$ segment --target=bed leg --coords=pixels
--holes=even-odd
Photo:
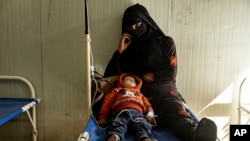
[[[33,120],[35,119],[32,119],[29,111],[27,110],[26,112],[29,118],[33,128],[33,141],[36,141],[37,139],[37,135],[38,135],[35,123]],[[33,108],[34,108],[34,107],[33,106]]]
[[[81,134],[80,135],[78,139],[78,141],[89,141],[90,140],[89,137],[89,133],[88,132],[84,132]]]

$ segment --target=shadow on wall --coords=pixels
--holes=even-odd
[[[230,85],[222,92],[215,98],[197,113],[197,116],[200,117],[208,116],[209,117],[215,121],[218,127],[218,136],[222,141],[228,139],[229,131],[229,125],[233,123],[234,124],[249,124],[250,120],[250,101],[249,97],[250,89],[250,69],[247,69],[247,70],[240,74],[239,76],[234,83]],[[211,110],[215,107],[221,109],[219,110],[215,110],[218,112],[207,112],[210,113],[209,115],[205,114],[207,110]]]

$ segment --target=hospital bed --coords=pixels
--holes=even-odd
[[[115,86],[117,78],[111,77],[107,78],[102,78],[97,80],[93,80],[92,83],[92,87],[91,91],[92,95],[92,113],[90,118],[83,132],[79,135],[78,140],[79,141],[105,141],[105,140],[107,136],[106,131],[106,127],[100,127],[97,123],[96,118],[102,102],[101,101],[105,93]],[[157,127],[153,127],[153,134],[155,138],[159,141],[166,141],[166,139],[169,141],[181,141],[174,133],[172,130],[167,127],[159,127],[155,126]],[[127,141],[135,141],[134,135],[129,129],[124,139]],[[195,121],[198,123],[199,119],[193,114],[191,110],[187,107],[187,109],[191,114]]]
[[[27,85],[29,88],[31,93],[31,97],[26,98],[21,98],[5,97],[1,97],[1,94],[0,97],[0,126],[4,125],[5,124],[13,119],[18,116],[25,112],[26,112],[31,123],[33,128],[33,141],[36,141],[37,139],[36,117],[36,113],[35,106],[40,103],[40,99],[39,98],[35,98],[35,91],[33,86],[30,81],[23,77],[17,76],[1,76],[0,74],[0,81],[5,81],[3,80],[12,81],[20,81]],[[31,108],[32,110],[32,116],[29,111]]]
[[[93,115],[88,122],[88,123],[85,129],[80,135],[78,139],[78,141],[107,141],[105,140],[107,136],[106,131],[106,127],[101,127],[97,124],[96,119]],[[153,134],[155,138],[159,141],[181,141],[174,133],[172,130],[167,127],[153,127]],[[135,139],[133,133],[130,131],[129,130],[125,137],[125,140],[128,141],[135,141]]]

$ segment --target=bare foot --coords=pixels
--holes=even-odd
[[[119,136],[115,134],[111,135],[108,139],[108,141],[119,141]]]

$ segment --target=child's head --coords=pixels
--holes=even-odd
[[[128,88],[132,88],[136,86],[137,84],[136,80],[133,76],[129,75],[128,75],[124,77],[122,82],[124,86]]]

